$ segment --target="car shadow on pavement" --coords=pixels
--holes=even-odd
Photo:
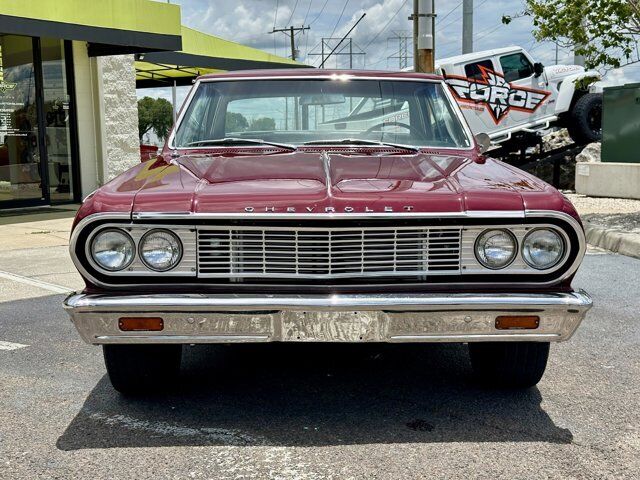
[[[260,345],[201,346],[184,348],[182,384],[173,393],[156,397],[126,398],[114,391],[105,375],[89,395],[80,411],[56,443],[60,450],[124,447],[147,447],[189,445],[323,446],[349,444],[436,442],[476,442],[489,441],[570,443],[573,437],[570,431],[557,426],[541,407],[541,396],[537,387],[520,392],[481,388],[473,383],[466,346],[457,344],[409,345],[264,344]]]

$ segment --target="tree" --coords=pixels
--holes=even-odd
[[[584,56],[587,68],[616,68],[640,61],[636,53],[636,36],[640,34],[640,0],[526,0],[526,10],[515,16],[504,16],[502,20],[506,25],[515,17],[526,15],[533,17],[534,37],[539,41],[552,41],[565,48],[573,48],[577,54]]]
[[[249,128],[252,131],[272,131],[276,129],[276,124],[273,118],[266,117],[257,118],[253,119]]]
[[[234,112],[227,112],[225,118],[225,132],[238,132],[243,131],[247,129],[249,125],[247,119],[242,114]]]
[[[152,130],[155,132],[159,139],[164,140],[167,136],[173,124],[173,108],[170,102],[164,99],[160,98],[155,99],[150,97],[144,97],[138,101],[139,138],[142,142],[143,135]]]

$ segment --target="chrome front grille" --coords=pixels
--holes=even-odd
[[[461,227],[434,228],[427,227],[335,228],[328,229],[318,228],[254,227],[198,227],[198,277],[331,278],[373,276],[417,276],[451,274],[460,274]]]

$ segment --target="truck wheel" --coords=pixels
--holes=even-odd
[[[574,105],[571,111],[567,129],[572,139],[579,144],[585,144],[600,141],[602,136],[602,94],[588,93],[579,98]]]
[[[121,393],[127,395],[132,395],[159,392],[168,388],[178,377],[180,369],[182,345],[103,345],[103,351],[105,363],[109,378],[114,388]]]
[[[482,383],[495,386],[511,388],[528,388],[537,384],[542,377],[546,367],[550,344],[546,342],[481,342],[468,344],[471,362],[475,375]]]

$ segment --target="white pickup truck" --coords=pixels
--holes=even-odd
[[[602,97],[593,83],[600,79],[599,73],[576,65],[559,65],[545,66],[533,59],[522,47],[512,46],[441,59],[436,63],[436,72],[444,77],[474,133],[487,133],[494,143],[511,143],[518,147],[532,139],[532,134],[554,127],[566,127],[572,139],[579,144],[601,140],[601,126]]]

